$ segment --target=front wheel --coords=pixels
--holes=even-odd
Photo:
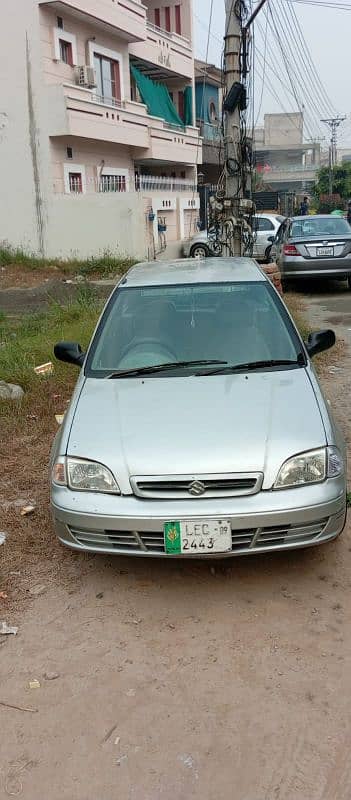
[[[190,254],[192,258],[199,258],[203,259],[208,257],[210,253],[208,248],[206,245],[198,244],[199,245],[194,245],[191,249]]]

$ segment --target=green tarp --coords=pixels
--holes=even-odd
[[[166,86],[153,81],[142,73],[135,67],[131,64],[131,72],[136,84],[143,102],[147,107],[150,115],[161,118],[174,125],[184,127],[184,123],[179,116],[173,103],[168,90]]]

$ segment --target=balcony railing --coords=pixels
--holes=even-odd
[[[179,34],[174,31],[167,31],[167,30],[157,26],[153,23],[147,19],[147,29],[154,32],[159,36],[169,38],[174,38],[184,45],[186,47],[190,47],[190,39],[181,34]]]
[[[280,165],[265,165],[265,168],[261,165],[257,165],[256,168],[259,173],[268,176],[272,171],[273,173],[280,172],[288,173],[305,172],[313,172],[319,169],[321,165],[317,164],[306,165],[302,164],[297,165],[295,164],[288,164],[286,165],[282,164]]]
[[[80,175],[72,174],[69,179],[69,186],[70,194],[76,195],[85,193],[90,195],[98,193],[109,194],[124,193],[132,191],[145,192],[186,192],[190,194],[197,192],[197,185],[194,180],[150,175],[137,175],[132,177],[130,173],[121,175],[114,175],[104,174],[99,177],[89,177],[84,183]],[[61,194],[63,191],[63,181],[57,180],[54,183],[54,192]]]
[[[180,192],[190,192],[197,191],[197,186],[194,180],[177,178],[165,177],[149,175],[136,176],[136,188],[140,191],[157,191]]]
[[[205,142],[209,142],[218,145],[220,144],[222,137],[222,133],[220,123],[207,123],[198,119],[197,121],[197,125],[200,131],[200,134],[203,138]]]
[[[91,100],[96,103],[122,109],[126,107],[125,102],[112,97],[100,95],[101,94],[91,93]]]

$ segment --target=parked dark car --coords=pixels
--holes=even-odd
[[[329,215],[316,215],[312,216],[287,218],[282,224],[272,244],[271,257],[277,261],[284,279],[313,277],[344,280],[348,281],[351,290],[351,227],[345,219]]]

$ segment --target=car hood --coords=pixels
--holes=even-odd
[[[326,435],[314,392],[305,368],[288,371],[199,377],[104,380],[87,378],[78,401],[67,446],[68,455],[99,461],[109,467],[115,475],[124,494],[131,491],[129,477],[135,475],[199,475],[208,473],[243,472],[264,472],[264,488],[271,486],[282,463],[291,455],[326,445]]]
[[[293,454],[326,445],[326,436],[317,401],[306,370],[302,368],[294,370],[217,376],[132,379],[86,379],[78,400],[67,444],[67,455],[95,460],[108,466],[116,476],[123,493],[130,493],[130,476],[222,473],[259,471],[264,473],[264,488],[270,488],[282,463]]]

